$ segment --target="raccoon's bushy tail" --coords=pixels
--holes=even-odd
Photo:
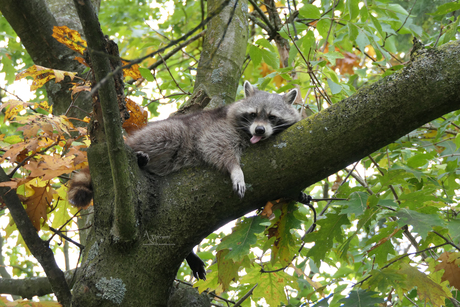
[[[92,188],[90,172],[88,167],[86,167],[78,172],[78,173],[74,175],[70,182],[67,194],[68,199],[71,204],[76,207],[81,208],[87,207],[90,204],[93,197],[93,190]]]

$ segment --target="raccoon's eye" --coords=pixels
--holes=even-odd
[[[257,114],[253,112],[254,113],[250,113],[249,116],[252,118],[256,118],[257,116]]]
[[[267,118],[271,121],[273,121],[277,119],[277,117],[273,115],[271,115]]]

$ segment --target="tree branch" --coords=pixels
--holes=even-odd
[[[29,299],[32,299],[33,296],[41,296],[49,294],[54,292],[49,281],[48,277],[31,277],[33,278],[16,279],[12,279],[4,278],[0,279],[0,293],[4,294],[8,294],[18,296]],[[71,270],[64,273],[66,282],[69,284],[69,287],[72,287],[74,282],[73,275],[75,270]]]
[[[113,78],[109,78],[101,84],[102,79],[113,74],[106,49],[105,39],[99,24],[98,19],[89,0],[76,0],[74,1],[86,37],[91,58],[91,63],[98,83],[100,83],[99,94],[101,105],[103,121],[107,145],[108,155],[111,167],[115,197],[113,225],[114,234],[122,241],[131,241],[137,236],[136,219],[133,205],[135,198],[133,185],[135,181],[129,162],[122,135],[119,106],[117,104],[117,95],[115,89],[115,84]]]
[[[161,182],[160,207],[153,223],[166,231],[178,233],[170,239],[178,245],[193,246],[209,233],[233,219],[262,206],[269,200],[282,198],[295,197],[299,191],[361,159],[428,122],[460,107],[460,65],[458,61],[460,50],[460,41],[456,41],[437,49],[430,50],[419,56],[404,69],[373,84],[364,87],[348,98],[298,123],[282,134],[248,148],[242,158],[242,166],[248,187],[245,197],[240,201],[232,192],[228,175],[216,173],[211,167],[202,167],[198,169],[184,170],[166,177]],[[182,231],[173,231],[169,216],[186,216],[194,218],[181,220]],[[179,190],[175,182],[182,182]]]

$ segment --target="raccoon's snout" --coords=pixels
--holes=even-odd
[[[255,130],[255,134],[258,135],[264,135],[265,133],[265,127],[261,126],[256,126]]]

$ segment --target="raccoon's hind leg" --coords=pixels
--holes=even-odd
[[[240,198],[243,198],[246,190],[246,187],[244,179],[244,174],[240,166],[241,165],[235,164],[231,170],[229,170],[233,186],[233,190],[237,193]]]
[[[186,260],[188,264],[192,271],[193,276],[198,279],[206,280],[206,274],[205,263],[192,251],[186,258]]]

